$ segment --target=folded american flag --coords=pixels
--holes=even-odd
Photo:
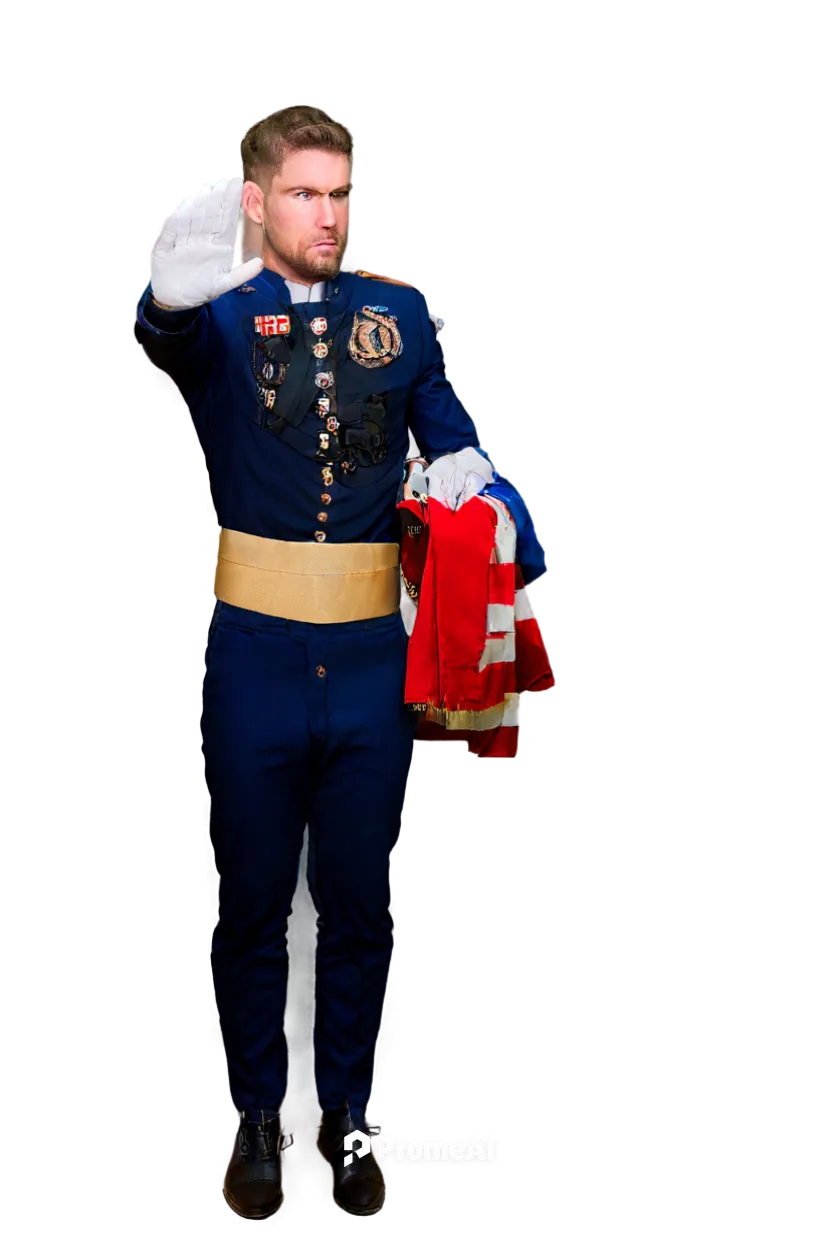
[[[518,743],[519,695],[525,690],[538,691],[554,686],[554,676],[516,557],[516,527],[506,504],[486,492],[471,497],[454,511],[434,497],[405,496],[396,507],[402,511],[401,568],[402,583],[401,612],[409,636],[404,701],[422,713],[414,735],[420,739],[466,739],[469,751],[482,756],[515,757]]]

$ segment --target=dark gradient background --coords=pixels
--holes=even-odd
[[[203,1251],[329,1244],[557,1248],[561,1231],[826,1233],[830,1226],[830,767],[826,745],[830,634],[830,8],[665,10],[334,9],[8,10],[0,18],[4,157],[3,454],[0,497],[8,535],[4,567],[0,1078],[0,1251]],[[300,99],[339,108],[369,141],[356,215],[358,260],[420,281],[449,318],[449,369],[497,460],[528,494],[549,547],[550,573],[539,592],[563,683],[519,764],[476,764],[420,747],[395,879],[399,943],[381,1058],[378,1116],[394,1134],[495,1134],[501,1161],[467,1171],[396,1169],[391,1210],[357,1232],[314,1203],[292,1216],[293,1235],[242,1229],[218,1209],[212,1169],[229,1117],[201,988],[207,972],[198,741],[191,735],[212,533],[200,515],[204,488],[190,430],[157,395],[126,344],[127,307],[143,280],[143,243],[173,197],[204,177],[236,172],[239,133],[256,112]],[[327,1199],[326,1178],[301,1144],[293,1188]],[[515,126],[549,136],[541,162],[520,165]],[[690,479],[673,465],[681,444],[698,445],[703,468]],[[398,128],[407,127],[415,163],[396,163]],[[499,138],[469,143],[475,125]],[[623,451],[644,440],[638,467]]]

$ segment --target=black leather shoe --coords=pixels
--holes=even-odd
[[[374,1214],[382,1208],[385,1197],[385,1186],[381,1170],[371,1150],[361,1157],[353,1153],[347,1166],[343,1164],[347,1153],[343,1142],[347,1133],[359,1130],[370,1136],[380,1133],[380,1126],[369,1127],[364,1118],[358,1120],[350,1115],[347,1106],[340,1110],[323,1112],[317,1144],[320,1151],[332,1167],[334,1178],[333,1196],[338,1205],[351,1214],[360,1215]]]
[[[223,1194],[230,1207],[239,1215],[251,1219],[260,1219],[268,1217],[277,1211],[283,1200],[280,1152],[294,1142],[292,1136],[282,1139],[280,1120],[277,1111],[241,1111],[240,1123],[224,1182]]]

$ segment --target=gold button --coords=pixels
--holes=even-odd
[[[326,537],[326,533],[322,531],[317,531],[314,533],[316,541],[320,542],[324,541]]]
[[[325,484],[329,487],[333,482],[333,475],[329,465],[322,468],[322,477]]]
[[[321,522],[325,522],[328,516],[326,512],[322,511],[317,514],[317,519]]]
[[[321,493],[321,501],[325,504],[330,504],[332,499],[330,494],[326,493]]]
[[[325,667],[320,664],[316,667],[316,672],[319,677],[325,676],[326,671]]]

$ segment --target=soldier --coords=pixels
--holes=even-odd
[[[518,530],[517,557],[527,583],[544,571],[543,554],[523,500],[480,448],[474,425],[446,379],[436,326],[421,292],[406,283],[340,268],[348,236],[353,141],[348,131],[318,109],[292,106],[252,126],[241,144],[244,179],[223,180],[182,201],[165,222],[151,255],[151,281],[139,300],[134,334],[153,363],[171,376],[189,408],[207,465],[220,531],[214,609],[208,631],[201,725],[213,849],[220,878],[218,921],[212,936],[211,961],[231,1094],[241,1119],[223,1188],[226,1201],[242,1217],[264,1218],[282,1202],[280,1106],[285,1095],[288,1059],[283,1024],[288,964],[286,932],[306,824],[309,832],[308,883],[317,914],[315,1076],[322,1117],[317,1144],[334,1172],[334,1199],[351,1214],[374,1214],[385,1200],[382,1173],[371,1151],[344,1162],[346,1134],[370,1134],[366,1113],[393,939],[388,876],[390,853],[398,837],[417,715],[403,701],[408,635],[400,612],[398,499],[402,492],[410,429],[429,468],[430,487],[452,508],[486,486],[510,506]],[[259,254],[232,268],[239,209],[262,240]]]

